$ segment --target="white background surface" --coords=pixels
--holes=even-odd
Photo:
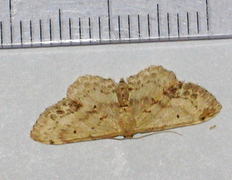
[[[190,180],[203,179],[212,180],[223,179],[232,179],[232,142],[232,126],[231,115],[232,85],[231,81],[232,73],[232,40],[216,40],[214,41],[203,41],[135,44],[75,47],[0,50],[0,157],[0,179],[28,179],[32,180],[51,179],[67,179],[136,180],[160,179],[171,180],[175,179],[182,180]],[[75,81],[77,77],[87,74],[113,78],[117,80],[137,73],[150,65],[160,65],[176,73],[178,79],[196,83],[204,87],[214,95],[223,106],[221,113],[211,120],[203,124],[175,129],[181,136],[171,133],[162,133],[136,140],[126,140],[122,141],[112,140],[101,140],[62,145],[46,145],[33,141],[29,136],[30,130],[41,113],[49,106],[66,96],[67,87]],[[212,125],[216,125],[216,129],[210,130]]]

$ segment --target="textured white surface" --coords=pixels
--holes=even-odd
[[[121,45],[78,47],[26,49],[10,50],[1,50],[0,57],[0,135],[0,170],[1,168],[0,179],[28,179],[32,180],[49,179],[111,179],[132,180],[163,179],[170,180],[174,179],[185,180],[205,179],[210,180],[232,178],[232,142],[231,102],[232,96],[231,92],[232,86],[231,80],[232,74],[232,61],[231,40],[219,40],[217,41],[202,41],[163,43],[153,43]],[[136,140],[102,140],[55,146],[42,144],[34,141],[29,137],[30,130],[41,112],[47,107],[64,97],[68,86],[75,81],[77,77],[87,74],[109,77],[118,80],[122,77],[127,77],[151,65],[161,65],[167,69],[174,71],[179,79],[199,84],[209,90],[223,106],[221,113],[213,119],[203,124],[176,129],[174,130],[184,136],[180,136],[170,133],[163,133]],[[212,125],[216,125],[216,129],[210,130]]]

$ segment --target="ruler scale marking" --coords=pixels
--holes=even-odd
[[[168,37],[170,37],[170,15],[171,14],[167,13],[167,25],[168,33]]]
[[[72,41],[72,22],[70,17],[69,19],[69,37],[71,43]]]
[[[200,30],[199,17],[199,12],[197,10],[196,14],[197,22],[196,21],[197,25],[197,30],[198,34],[200,34]]]
[[[39,23],[39,27],[40,37],[40,41],[42,47],[43,36],[42,27],[42,20],[40,18]]]
[[[1,40],[1,46],[3,46],[3,25],[1,20],[0,22],[0,26]]]
[[[59,29],[60,41],[62,41],[62,25],[61,14],[61,10],[59,8]]]
[[[157,4],[157,20],[158,34],[159,39],[160,37],[160,15],[159,8],[159,4]]]
[[[29,38],[30,38],[31,47],[33,43],[33,34],[32,25],[32,21],[30,19],[29,24],[29,28],[30,34],[29,32],[30,36]]]
[[[22,47],[23,43],[23,35],[21,34],[23,34],[22,30],[23,32],[22,27],[22,21],[20,19],[20,42]]]
[[[206,0],[206,16],[207,24],[207,28],[208,34],[210,29],[209,24],[209,7],[208,0]]]
[[[179,13],[177,13],[177,27],[178,37],[180,37],[180,22]]]
[[[11,47],[13,44],[13,31],[12,18],[12,4],[11,0],[9,0],[9,8],[10,22],[10,37]]]
[[[203,3],[196,0],[184,4],[176,0],[170,2],[160,1],[155,1],[148,5],[141,0],[134,0],[132,4],[130,1],[108,0],[101,0],[96,4],[97,8],[84,1],[79,0],[75,1],[70,9],[68,8],[69,4],[65,3],[59,4],[57,0],[54,0],[53,4],[47,1],[47,7],[50,7],[48,11],[44,11],[42,5],[36,10],[36,2],[27,1],[19,3],[13,0],[9,0],[6,6],[9,14],[7,18],[1,18],[5,20],[0,21],[1,44],[0,49],[7,48],[24,48],[28,47],[50,46],[77,45],[100,44],[108,44],[132,42],[153,42],[179,40],[228,38],[232,37],[232,28],[220,30],[225,26],[232,26],[232,22],[231,18],[225,19],[224,12],[229,10],[225,9],[219,15],[217,7],[224,3],[216,4],[216,0],[205,0]],[[232,7],[232,2],[227,2],[228,9]],[[24,12],[20,9],[25,9],[25,4],[28,12]],[[34,7],[30,17],[30,7]],[[51,13],[47,17],[46,13]],[[218,19],[214,20],[217,15]]]
[[[99,15],[98,20],[98,27],[99,31],[98,29],[99,32],[98,32],[100,44],[102,39],[101,30],[101,17]]]
[[[118,16],[118,33],[119,39],[121,42],[121,27],[120,16]]]
[[[81,25],[81,18],[79,18],[79,37],[80,43],[81,45],[82,35],[81,32],[82,34]]]
[[[108,18],[108,26],[109,36],[109,40],[111,40],[111,21],[110,8],[110,0],[107,0],[107,4]]]
[[[151,36],[150,23],[150,16],[151,15],[147,14],[147,23],[148,29],[147,27],[148,33],[149,41]]]
[[[91,27],[91,20],[89,16],[88,20],[89,24],[88,22],[89,26],[89,38],[90,44],[92,40]]]
[[[129,41],[131,38],[131,30],[130,19],[130,15],[128,15],[128,35]]]
[[[53,40],[52,31],[52,21],[53,20],[49,19],[49,33],[50,43],[51,45]]]
[[[187,15],[187,32],[189,36],[190,34],[190,25],[189,18],[189,14],[188,11],[186,17]]]
[[[137,16],[138,20],[137,18],[138,22],[138,38],[141,39],[141,33],[140,20],[140,15]]]

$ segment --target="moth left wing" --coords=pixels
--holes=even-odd
[[[35,140],[47,144],[62,144],[83,141],[106,138],[111,138],[120,135],[121,130],[118,122],[119,118],[119,109],[117,100],[117,96],[115,92],[115,85],[114,81],[110,79],[106,79],[95,76],[90,76],[89,75],[78,78],[76,82],[70,86],[68,90],[67,97],[45,110],[45,112],[41,114],[34,127],[31,133],[31,137]]]

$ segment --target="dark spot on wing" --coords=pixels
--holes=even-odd
[[[191,97],[193,99],[197,99],[198,95],[199,94],[192,94]]]
[[[178,89],[180,89],[182,86],[182,82],[178,82],[177,84],[173,85],[163,92],[163,94],[169,97],[169,98],[173,98],[177,96],[175,95],[178,93],[176,93]]]
[[[216,114],[216,109],[212,108],[205,108],[202,113],[199,117],[200,120],[204,121],[206,118],[214,116],[215,112]]]
[[[151,113],[151,110],[147,111],[149,110],[144,110],[143,112],[147,113]]]
[[[102,120],[108,117],[108,115],[103,115],[105,116],[102,116],[98,119]]]
[[[191,94],[187,91],[186,91],[182,94],[185,96],[187,96]]]
[[[54,120],[57,118],[57,115],[53,114],[51,114],[50,117],[53,121]]]
[[[152,103],[151,104],[153,105],[158,103],[158,101],[153,98],[151,98]]]
[[[73,109],[75,111],[76,111],[83,106],[79,103],[74,101],[70,101],[72,102],[69,102],[68,106],[69,104],[69,108],[70,106],[72,110]]]
[[[53,140],[49,140],[49,142],[51,145],[55,143],[54,142]]]
[[[65,114],[65,111],[61,110],[57,110],[56,113],[60,115]]]

